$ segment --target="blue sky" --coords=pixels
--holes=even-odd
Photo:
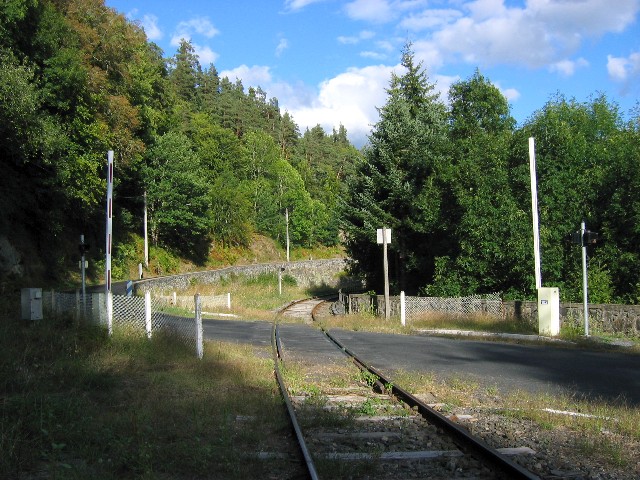
[[[221,76],[242,80],[244,86],[262,87],[269,97],[277,96],[282,111],[290,111],[302,132],[320,123],[328,132],[341,123],[347,128],[350,139],[359,147],[364,144],[371,127],[378,119],[376,107],[384,105],[391,72],[401,73],[399,63],[402,47],[408,40],[412,42],[417,60],[422,61],[428,75],[446,101],[448,88],[452,82],[469,78],[476,68],[502,91],[510,102],[512,114],[520,125],[557,92],[580,101],[587,101],[591,95],[602,92],[626,114],[639,103],[640,95],[640,0],[219,0],[105,0],[106,4],[144,27],[149,39],[159,45],[167,57],[174,55],[181,38],[190,39],[204,69],[213,62]]]

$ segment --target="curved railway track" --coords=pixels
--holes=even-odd
[[[348,359],[337,370],[320,365],[308,366],[306,373],[317,382],[297,391],[288,384],[280,366],[291,361],[283,352],[278,321],[284,316],[293,316],[311,322],[319,309],[327,305],[326,301],[316,298],[293,302],[279,312],[273,322],[272,343],[276,375],[305,466],[306,477],[314,479],[343,477],[375,479],[396,476],[403,478],[535,479],[539,478],[510,459],[504,453],[494,449],[401,387],[392,383],[384,374],[367,365],[345,346],[324,330],[325,335]],[[359,370],[353,375],[353,365]],[[317,381],[324,374],[326,378],[322,381]],[[350,367],[351,373],[343,374]]]

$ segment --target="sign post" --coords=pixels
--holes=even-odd
[[[385,310],[385,318],[387,321],[390,317],[389,288],[388,267],[388,263],[387,246],[391,241],[391,230],[385,227],[381,229],[377,229],[377,243],[383,245],[383,258],[384,280],[384,288]]]
[[[541,270],[540,247],[539,221],[538,214],[537,181],[535,155],[535,145],[534,138],[530,136],[529,141],[530,178],[532,202],[532,217],[533,229],[534,251],[535,274],[536,290],[542,288]]]
[[[89,250],[89,245],[85,244],[85,240],[84,235],[80,235],[80,240],[79,249],[81,253],[81,264],[82,292],[83,315],[86,319],[86,267],[85,252]]]
[[[106,302],[107,320],[109,336],[112,334],[113,308],[113,300],[111,294],[111,267],[112,245],[112,225],[113,203],[112,199],[113,195],[113,177],[114,173],[113,156],[114,152],[109,149],[107,156],[107,195],[106,218],[106,250],[105,273]]]

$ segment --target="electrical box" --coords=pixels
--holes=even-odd
[[[559,294],[559,288],[555,287],[542,287],[538,289],[538,308],[539,330],[539,335],[554,336],[558,335],[560,331],[559,312],[560,301]]]
[[[22,288],[21,293],[22,320],[42,320],[43,316],[42,309],[42,288]]]

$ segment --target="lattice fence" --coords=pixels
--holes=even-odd
[[[439,314],[456,317],[474,315],[483,315],[501,318],[505,315],[502,300],[500,293],[452,298],[430,297],[414,297],[408,296],[404,297],[404,306],[406,319],[414,319],[424,315],[433,314]],[[342,294],[340,298],[344,305],[345,310],[349,313],[366,312],[378,315],[384,315],[384,296],[363,294],[353,295],[346,295]],[[392,316],[399,316],[401,312],[401,297],[393,295],[390,299],[390,312]]]
[[[482,315],[502,317],[503,313],[502,297],[498,294],[490,294],[486,295],[474,295],[465,297],[451,298],[429,297],[405,297],[405,306],[407,318],[414,318],[425,314],[436,313],[451,316],[459,316]]]
[[[132,297],[113,295],[112,323],[115,328],[124,326],[144,332],[149,336],[156,332],[162,331],[171,334],[189,346],[201,350],[198,344],[198,339],[202,337],[200,319],[200,334],[198,330],[198,319],[193,317],[184,317],[170,312],[176,309],[166,299],[158,298]],[[84,304],[80,294],[72,294],[50,291],[44,291],[43,296],[43,309],[47,314],[60,315],[72,315],[78,320],[83,319],[100,325],[107,326],[109,320],[106,305],[106,294],[86,294]],[[195,304],[194,297],[190,297],[191,301],[190,309],[185,300],[183,307],[195,311]]]

